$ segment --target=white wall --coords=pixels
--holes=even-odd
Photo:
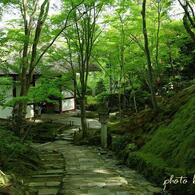
[[[62,100],[62,111],[67,111],[75,109],[75,105],[74,92],[70,91],[68,91],[64,90],[63,92],[62,90],[62,94],[64,98],[71,98],[69,99]]]
[[[62,111],[67,111],[75,109],[75,102],[74,98],[72,98],[70,99],[62,100]]]
[[[0,93],[3,94],[4,98],[5,96],[5,102],[7,102],[12,99],[13,95],[13,86],[11,85],[0,85]],[[2,106],[0,106],[0,118],[5,119],[6,119],[12,116],[12,112],[13,108],[11,107],[5,107],[5,108]]]
[[[13,109],[12,107],[8,107],[4,108],[1,106],[0,107],[0,118],[5,119],[9,119],[7,118],[12,117],[12,113]],[[30,118],[34,117],[34,111],[33,107],[35,106],[31,105],[28,105],[27,107],[27,111],[26,118]]]
[[[28,105],[27,107],[27,111],[26,118],[30,118],[34,117],[34,105]]]
[[[69,98],[74,96],[74,93],[72,91],[68,91],[64,90],[63,92],[62,90],[62,94],[64,98]]]
[[[7,102],[13,98],[13,87],[11,84],[10,86],[6,85],[0,85],[0,93],[3,93],[4,94],[6,98],[5,97],[5,102]],[[9,119],[7,118],[12,117],[12,115],[13,107],[6,107],[0,106],[0,118],[5,119]],[[27,111],[26,118],[30,118],[34,117],[34,112],[33,105],[28,105],[27,107]],[[19,94],[20,87],[18,85],[17,88],[17,94]]]
[[[6,119],[12,116],[12,112],[13,108],[12,107],[8,107],[4,108],[1,106],[0,107],[0,118],[5,119]]]

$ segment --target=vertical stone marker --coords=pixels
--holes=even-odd
[[[108,146],[107,141],[108,136],[107,133],[108,135],[107,130],[107,123],[109,118],[108,103],[109,102],[105,102],[100,105],[99,106],[99,120],[101,124],[101,145],[103,148],[107,148],[107,144]]]
[[[107,136],[108,138],[107,133],[107,124],[105,123],[101,123],[101,144],[103,148],[107,148]]]

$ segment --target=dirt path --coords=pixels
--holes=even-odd
[[[33,179],[29,184],[34,191],[36,191],[38,195],[54,195],[58,194],[67,195],[119,195],[151,195],[160,191],[160,189],[155,187],[150,183],[146,181],[143,177],[136,172],[124,166],[117,165],[118,162],[110,156],[103,154],[98,149],[94,147],[80,146],[76,146],[71,143],[72,137],[72,130],[67,130],[64,134],[60,136],[60,140],[57,140],[53,142],[42,145],[37,145],[37,147],[41,147],[43,151],[47,151],[43,159],[47,162],[47,169],[40,173],[33,176],[32,178],[40,178],[38,179]],[[65,170],[64,167],[64,161],[65,163]]]

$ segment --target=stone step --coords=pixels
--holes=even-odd
[[[31,177],[30,182],[48,182],[53,181],[58,182],[62,181],[62,176],[60,175],[61,176],[51,177]]]
[[[38,174],[36,175],[32,175],[32,178],[54,178],[58,177],[61,178],[62,176],[62,174]]]
[[[63,174],[64,173],[64,169],[47,169],[49,170],[45,170],[37,172],[39,174],[61,174],[59,173]]]
[[[64,165],[62,164],[57,164],[59,165],[55,164],[57,165],[50,164],[46,164],[42,166],[46,169],[62,169]]]
[[[55,155],[51,154],[53,155],[48,154],[44,154],[44,155],[41,154],[39,155],[41,159],[53,159],[62,158],[61,154]]]
[[[60,137],[56,137],[56,139],[62,139],[73,140],[73,137],[71,136],[58,136]]]
[[[56,195],[58,193],[59,189],[60,188],[44,188],[39,190],[38,191],[38,195]]]
[[[51,181],[43,182],[39,181],[41,182],[31,182],[27,185],[30,187],[59,187],[61,183],[62,182],[56,181]]]
[[[60,163],[63,163],[64,161],[64,159],[56,159],[50,160],[52,159],[42,159],[43,163],[46,164]]]
[[[65,168],[65,163],[63,155],[59,152],[59,148],[55,146],[56,144],[61,145],[58,140],[58,144],[57,141],[54,146],[49,144],[52,144],[50,143],[46,144],[37,146],[39,149],[39,154],[41,161],[42,167],[44,167],[40,170],[35,172],[35,174],[31,176],[31,180],[27,182],[26,187],[27,185],[29,189],[29,194],[36,195],[56,195],[58,191],[59,191],[61,187],[61,183],[64,176]],[[63,141],[62,144],[64,144]]]
[[[41,155],[40,156],[41,160],[53,160],[51,161],[56,160],[62,159],[62,156],[60,155],[43,155],[45,156]]]

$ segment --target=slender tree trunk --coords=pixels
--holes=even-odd
[[[133,93],[133,98],[134,106],[136,114],[138,113],[137,107],[136,96],[134,91]]]
[[[85,102],[85,96],[82,96],[80,100],[81,114],[81,124],[82,132],[82,136],[84,139],[87,135],[87,126],[86,117]]]
[[[167,46],[169,50],[168,49],[169,58],[169,62],[171,66],[171,70],[173,78],[175,78],[175,73],[174,69],[172,56],[171,43],[169,43],[168,41]]]
[[[22,53],[23,53],[21,60],[22,61],[21,65],[20,82],[21,88],[19,97],[24,97],[28,95],[28,91],[30,87],[34,72],[35,69],[43,57],[61,34],[69,26],[68,22],[72,12],[79,6],[84,2],[82,1],[77,4],[78,5],[73,6],[67,14],[64,25],[59,31],[53,38],[49,44],[42,51],[38,52],[38,46],[40,42],[41,35],[43,26],[48,15],[50,0],[44,0],[41,4],[39,14],[37,10],[39,2],[38,0],[30,1],[25,0],[21,0],[20,4],[20,9],[24,24],[24,34],[25,36],[23,49]],[[24,130],[24,125],[23,124],[25,121],[27,102],[19,102],[14,106],[13,115],[13,126],[16,126],[19,134],[22,134]],[[38,18],[35,22],[35,17],[38,13]],[[80,20],[84,13],[77,19]],[[33,29],[35,23],[36,25],[35,29]],[[29,41],[32,40],[32,44],[31,41]]]
[[[28,52],[30,37],[30,29],[27,18],[27,1],[22,1],[21,10],[23,10],[22,14],[23,18],[24,26],[24,30],[25,38],[23,48],[22,56],[21,73],[19,76],[20,82],[20,95],[18,96],[22,97],[26,96],[27,79],[26,76],[28,68]],[[16,107],[15,114],[14,112],[15,117],[13,122],[15,126],[16,125],[18,134],[21,135],[24,133],[24,126],[26,106],[25,103],[20,101],[21,102],[17,102],[15,107]]]
[[[112,95],[113,91],[113,84],[112,71],[112,66],[110,61],[109,63],[109,90]]]
[[[27,110],[27,103],[28,102],[25,101],[17,103],[16,108],[16,117],[14,119],[14,124],[16,125],[19,135],[23,135],[25,130],[25,122]],[[28,95],[28,93],[30,86],[27,81],[27,79],[22,79],[21,82],[21,84],[20,97],[24,97]]]
[[[186,31],[189,35],[194,42],[195,40],[195,34],[191,28],[187,18],[186,13],[183,18],[183,24]]]
[[[156,40],[156,56],[155,57],[156,63],[157,73],[159,77],[159,38],[161,23],[161,9],[160,2],[158,2],[158,11],[157,9],[158,13],[158,23],[157,27]]]
[[[120,121],[122,118],[122,112],[121,99],[121,90],[119,86],[118,97],[118,103],[119,113]]]
[[[183,9],[185,13],[183,19],[183,24],[186,31],[192,39],[194,42],[195,40],[195,34],[193,30],[195,27],[195,15],[193,7],[193,3],[191,6],[191,3],[188,1],[187,0],[183,2],[180,0],[178,0],[179,3]]]
[[[157,103],[155,93],[154,85],[153,70],[151,62],[150,52],[149,47],[148,38],[146,22],[146,0],[143,0],[142,9],[142,17],[143,27],[144,43],[145,53],[147,61],[148,69],[148,81],[149,87],[151,94],[151,99],[154,112],[155,111],[157,111],[158,107],[157,108]]]
[[[120,15],[120,20],[122,24],[121,27],[121,44],[119,49],[120,53],[120,72],[119,87],[119,108],[120,120],[122,120],[122,104],[123,102],[121,96],[122,98],[122,82],[124,79],[124,62],[125,64],[124,54],[125,50],[124,45],[124,37],[125,39],[124,26],[123,21]]]

